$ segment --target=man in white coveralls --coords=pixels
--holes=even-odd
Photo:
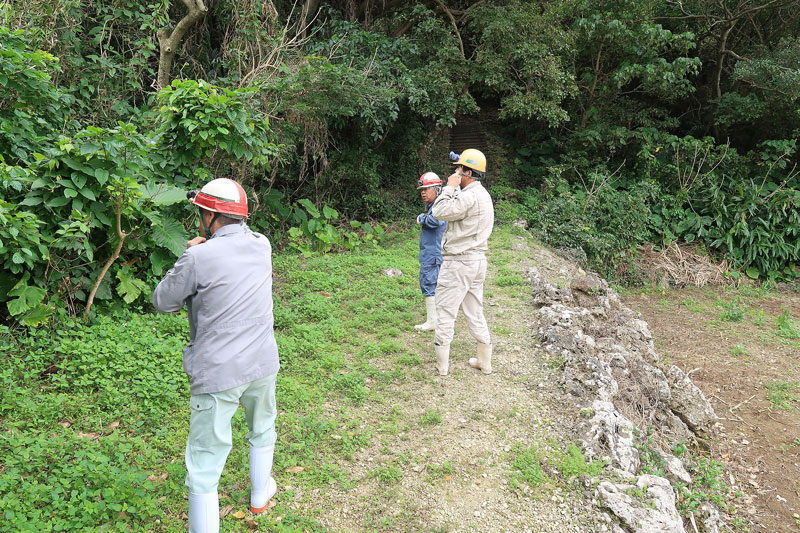
[[[485,374],[491,374],[492,347],[489,331],[483,311],[483,288],[487,267],[488,239],[493,229],[494,213],[492,199],[480,181],[485,177],[486,161],[483,153],[474,149],[466,149],[455,162],[456,171],[448,177],[447,183],[435,201],[431,211],[434,217],[448,223],[442,242],[442,262],[435,293],[437,321],[434,342],[437,372],[443,377],[448,374],[450,346],[454,333],[454,323],[460,306],[463,310],[471,334],[477,341],[477,356],[469,359],[469,365],[480,370]]]

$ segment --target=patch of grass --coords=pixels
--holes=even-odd
[[[356,372],[354,373],[347,373],[338,375],[333,378],[330,383],[331,388],[338,391],[348,398],[352,400],[357,404],[362,404],[370,393],[365,384],[365,376],[360,373]]]
[[[667,298],[660,298],[656,303],[657,306],[663,310],[668,309],[672,304],[671,300]]]
[[[794,320],[788,310],[784,310],[783,313],[776,318],[776,334],[781,337],[792,339],[800,339],[800,321]]]
[[[764,310],[760,308],[753,311],[753,324],[760,327],[765,325],[766,323],[767,316]]]
[[[745,345],[739,344],[734,345],[730,350],[731,355],[736,356],[750,356],[750,354],[744,346]]]
[[[799,400],[798,391],[800,388],[797,384],[787,381],[779,380],[765,384],[764,386],[767,392],[767,397],[772,408],[788,410],[795,408],[793,404]]]
[[[521,286],[527,283],[525,279],[518,273],[507,267],[500,267],[499,271],[494,282],[496,286],[501,287]]]
[[[503,326],[502,326],[498,324],[493,327],[494,331],[497,335],[506,336],[512,333],[513,329],[509,327]]]
[[[744,533],[750,533],[749,522],[743,517],[733,517],[731,520],[731,525],[736,531],[740,531]],[[797,525],[800,526],[800,524]]]
[[[426,469],[429,474],[427,480],[429,482],[433,482],[443,478],[448,479],[455,471],[452,461],[446,461],[440,465],[431,464],[427,465]]]
[[[718,305],[722,310],[720,317],[721,321],[735,322],[739,322],[744,318],[745,310],[738,300],[730,300],[728,301],[724,301]]]
[[[385,464],[377,467],[370,472],[369,476],[385,484],[396,484],[402,479],[403,473],[401,469],[395,465],[391,464]]]
[[[626,494],[640,501],[644,502],[648,501],[647,491],[647,487],[632,486],[626,489]]]
[[[420,415],[419,423],[424,426],[431,426],[441,424],[443,420],[440,410],[436,409],[427,409],[424,413]]]
[[[413,353],[402,354],[398,359],[398,363],[399,363],[405,366],[411,367],[422,366],[422,360],[417,354]]]
[[[547,360],[547,367],[550,369],[561,369],[565,363],[565,359],[563,354],[559,354]]]
[[[721,463],[712,459],[693,454],[688,457],[689,471],[692,477],[692,486],[688,487],[680,483],[676,486],[677,505],[679,512],[685,516],[694,513],[699,505],[709,501],[722,509],[727,509],[726,501],[728,488],[724,480],[724,473]]]
[[[687,298],[682,303],[685,308],[694,313],[703,313],[703,308],[701,304],[697,299],[693,298]]]
[[[512,471],[509,477],[509,486],[513,491],[521,490],[525,484],[532,488],[536,488],[547,480],[547,476],[543,469],[542,460],[542,454],[536,446],[531,446],[527,448],[517,445],[512,451],[512,460],[511,465]]]
[[[660,454],[656,450],[656,446],[652,439],[652,427],[648,427],[647,431],[644,433],[637,428],[634,428],[634,443],[639,452],[640,462],[641,464],[640,469],[642,473],[651,474],[664,477],[666,468],[664,461]],[[676,456],[681,454],[675,452]]]
[[[604,461],[596,460],[588,462],[584,456],[581,449],[573,443],[569,443],[564,451],[559,454],[556,463],[558,469],[562,476],[568,480],[582,475],[595,476],[599,475],[602,471],[605,465]]]
[[[0,413],[4,432],[0,442],[0,529],[26,531],[79,530],[108,527],[115,530],[143,530],[157,526],[158,531],[177,532],[186,529],[183,453],[189,418],[189,386],[181,364],[181,349],[189,342],[186,314],[150,314],[127,311],[104,316],[98,307],[98,317],[89,323],[63,323],[50,330],[42,328],[0,337]],[[418,316],[419,290],[416,275],[391,279],[380,273],[390,265],[409,273],[417,269],[417,236],[407,231],[395,233],[383,247],[347,253],[302,257],[286,251],[274,253],[275,332],[282,364],[276,387],[280,411],[276,423],[275,477],[282,487],[290,480],[299,493],[309,495],[315,487],[352,484],[340,465],[369,444],[378,424],[366,427],[354,405],[383,401],[386,396],[379,388],[409,377],[428,381],[422,362],[399,339]],[[248,431],[241,411],[232,419],[234,445],[219,484],[226,505],[246,496],[247,446],[240,446]],[[314,518],[318,510],[291,510],[281,495],[271,516],[255,518],[259,530],[324,530]],[[391,482],[403,474],[395,465],[376,470],[376,478]],[[386,433],[403,431],[400,421],[384,420]],[[285,474],[288,466],[316,465],[298,474]]]

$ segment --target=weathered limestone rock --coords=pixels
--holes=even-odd
[[[608,401],[597,400],[592,403],[592,417],[586,424],[582,433],[586,439],[583,443],[583,447],[591,460],[598,455],[623,471],[632,474],[638,472],[640,461],[639,453],[634,443],[634,425],[617,410],[612,403]]]
[[[602,297],[606,295],[608,288],[607,282],[595,274],[589,273],[571,280],[570,288],[574,298],[578,306],[589,308],[603,305]]]
[[[718,511],[714,505],[709,503],[704,503],[696,510],[696,523],[700,532],[703,533],[719,533],[720,521],[720,516]]]
[[[566,363],[563,376],[567,391],[575,396],[584,398],[588,395],[607,401],[618,393],[618,385],[611,373],[611,368],[609,364],[595,357],[581,358],[571,361],[573,354],[569,353],[565,358]]]
[[[693,482],[691,476],[685,468],[681,460],[673,455],[661,450],[656,450],[664,462],[665,469],[667,470],[667,479],[674,483],[681,483],[685,485],[689,485]]]
[[[634,484],[621,483],[617,484],[609,481],[603,481],[599,484],[595,495],[600,505],[608,509],[621,520],[624,527],[633,532],[650,533],[685,533],[682,520],[676,509],[675,502],[675,493],[667,480],[658,476],[642,475],[637,478]]]
[[[549,305],[556,303],[560,303],[570,305],[573,303],[573,295],[569,288],[556,286],[547,282],[536,268],[530,268],[527,273],[526,277],[531,284],[534,304],[538,306]]]
[[[535,268],[527,273],[532,285],[538,320],[538,337],[546,351],[563,358],[563,379],[566,390],[581,400],[579,404],[588,415],[578,428],[587,458],[606,458],[617,482],[601,481],[596,490],[597,500],[620,520],[622,530],[646,533],[686,532],[675,504],[675,494],[669,481],[689,485],[692,479],[679,459],[661,451],[668,479],[650,475],[636,476],[640,468],[639,450],[634,439],[635,425],[653,424],[662,433],[662,440],[691,440],[693,433],[710,431],[716,421],[713,409],[702,393],[680,369],[671,366],[666,372],[659,367],[659,359],[648,324],[623,304],[619,296],[604,280],[593,274],[582,275],[574,279],[569,289],[554,286],[546,281]]]
[[[717,421],[717,417],[711,405],[702,392],[681,369],[673,365],[667,369],[667,377],[671,390],[669,405],[673,412],[695,432],[709,433]]]

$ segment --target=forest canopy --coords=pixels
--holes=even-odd
[[[87,314],[95,298],[108,306],[142,304],[156,280],[183,250],[193,221],[184,193],[213,177],[231,177],[242,182],[253,200],[252,226],[307,253],[352,247],[380,239],[380,223],[395,220],[415,210],[413,184],[422,171],[447,172],[445,132],[467,118],[479,119],[488,134],[489,182],[501,218],[526,218],[532,230],[550,244],[581,250],[591,265],[623,264],[641,243],[697,242],[751,276],[773,279],[797,276],[800,257],[797,137],[800,119],[800,0],[532,1],[345,1],[183,0],[179,2],[34,0],[0,2],[0,199],[1,315],[34,326],[56,315]]]

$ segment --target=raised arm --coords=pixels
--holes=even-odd
[[[153,293],[152,300],[156,309],[162,312],[175,312],[182,308],[188,298],[196,293],[197,287],[194,255],[185,251],[175,264],[158,285]]]
[[[450,186],[445,186],[433,205],[432,213],[436,219],[443,221],[456,221],[464,218],[469,210],[476,203],[476,197],[472,194],[466,193]]]

